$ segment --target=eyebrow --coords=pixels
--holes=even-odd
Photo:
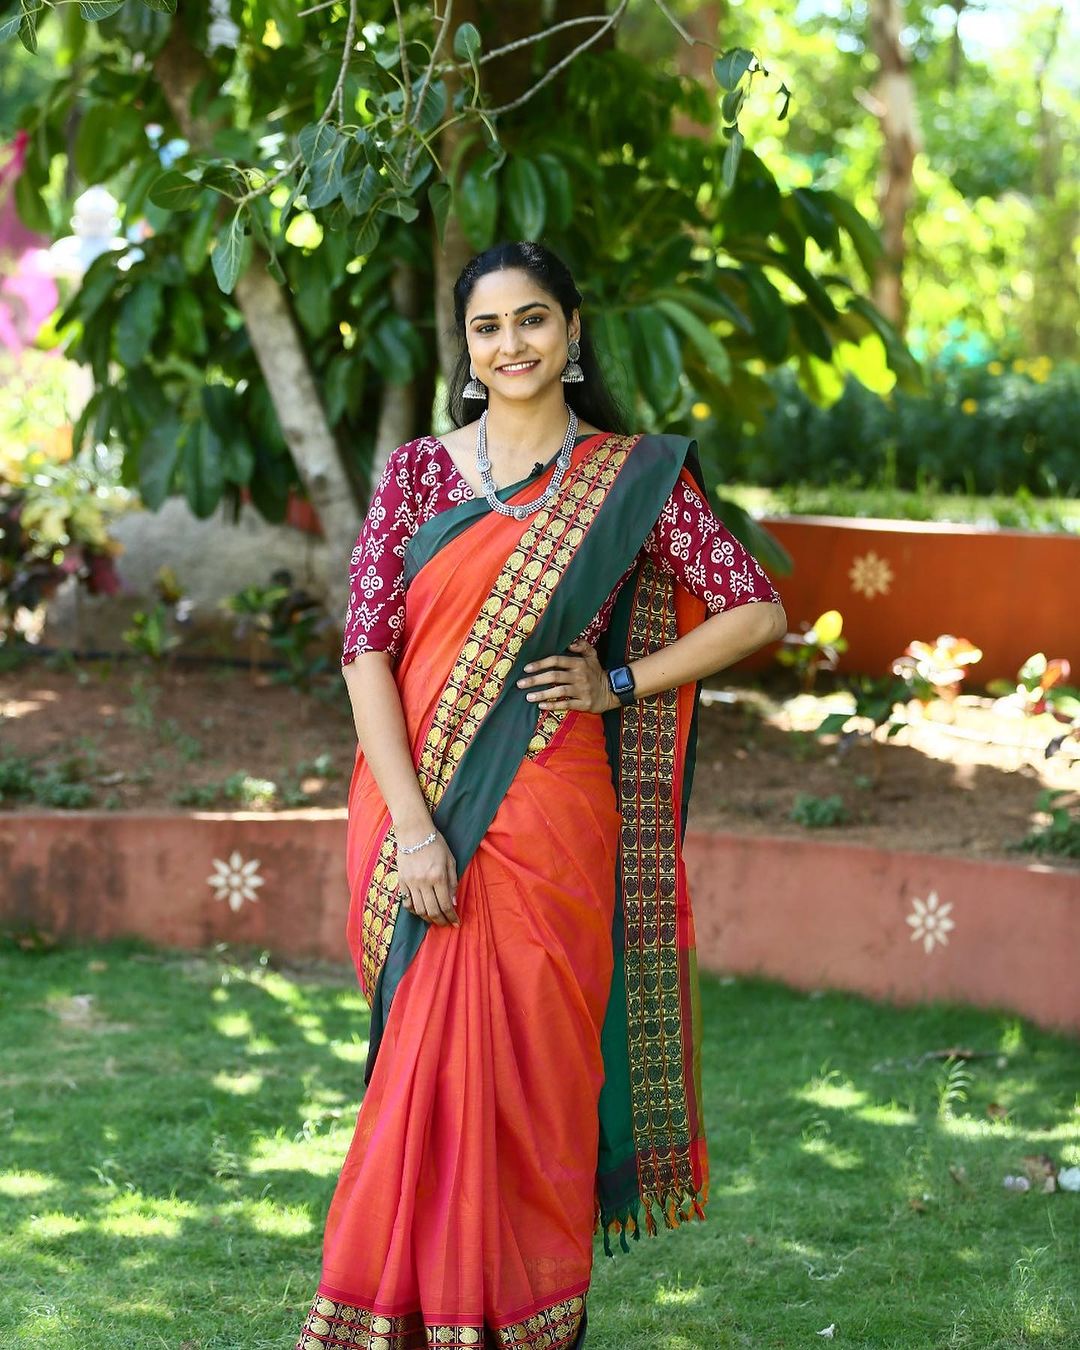
[[[550,311],[550,306],[541,301],[533,301],[519,307],[512,312],[516,315],[520,314],[525,311],[535,307],[541,307]],[[496,319],[500,316],[493,314],[474,315],[469,322],[472,323],[482,320],[489,320]]]

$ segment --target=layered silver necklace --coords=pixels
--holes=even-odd
[[[578,418],[569,405],[565,405],[570,416],[564,441],[556,460],[556,467],[550,483],[542,493],[528,502],[511,507],[499,499],[491,471],[491,463],[487,449],[486,423],[488,412],[486,408],[479,418],[476,447],[476,465],[484,485],[486,499],[493,510],[500,514],[520,520],[547,504],[558,492],[571,461],[571,455],[577,434]]]

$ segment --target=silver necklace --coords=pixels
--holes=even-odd
[[[542,493],[528,502],[513,506],[508,505],[498,498],[491,470],[491,462],[487,450],[486,421],[488,413],[486,409],[479,418],[476,447],[476,465],[484,485],[486,499],[493,510],[500,514],[520,520],[547,504],[558,492],[571,461],[571,454],[577,434],[578,418],[569,405],[565,405],[570,416],[564,441],[556,460],[556,467],[550,483]]]

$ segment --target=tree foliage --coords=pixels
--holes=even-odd
[[[62,10],[63,38],[48,93],[23,114],[33,143],[21,208],[33,223],[59,226],[72,195],[90,182],[107,181],[123,204],[124,225],[147,220],[149,236],[94,263],[58,322],[72,354],[92,369],[96,389],[77,432],[124,445],[124,474],[152,507],[179,491],[201,517],[246,489],[265,516],[280,520],[296,476],[297,445],[284,432],[233,292],[246,269],[267,267],[287,294],[336,444],[361,501],[380,406],[390,391],[411,387],[424,431],[438,372],[433,266],[451,216],[477,251],[500,238],[544,238],[583,282],[585,309],[616,386],[642,428],[693,428],[692,408],[702,401],[738,422],[759,419],[772,397],[763,375],[791,360],[811,388],[841,344],[878,343],[894,376],[912,386],[919,374],[903,343],[861,294],[878,239],[850,202],[827,185],[781,186],[739,128],[765,69],[750,47],[718,52],[713,87],[706,87],[614,46],[581,52],[551,80],[553,38],[529,44],[521,95],[497,109],[486,87],[488,63],[500,60],[499,11],[482,5],[450,34],[424,5],[403,5],[400,31],[390,5],[333,4],[302,12],[289,0],[234,2],[238,46],[210,48],[210,11],[197,1],[172,17],[168,0],[107,0]],[[425,300],[416,314],[403,313],[393,287],[404,268]],[[7,28],[32,46],[33,0],[19,0]],[[674,133],[671,115],[680,110],[726,134],[702,137]],[[763,97],[772,119],[786,113],[788,92]],[[184,108],[166,93],[180,81]]]

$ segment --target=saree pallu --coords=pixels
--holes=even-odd
[[[559,495],[521,521],[471,500],[422,525],[406,553],[406,636],[395,674],[420,785],[457,862],[459,927],[432,927],[398,905],[394,834],[379,791],[359,748],[348,795],[349,946],[372,1014],[365,1096],[326,1222],[322,1279],[296,1349],[408,1350],[428,1346],[564,1350],[583,1343],[594,1230],[619,1240],[703,1214],[708,1175],[700,1102],[700,1029],[692,921],[681,857],[699,688],[692,684],[605,714],[541,712],[515,684],[528,660],[565,650],[591,619],[636,555],[686,461],[692,442],[672,436],[622,437],[600,434],[578,445]],[[642,557],[620,592],[605,641],[607,664],[633,660],[701,622],[705,606]],[[536,479],[500,491],[511,505],[537,492]]]

